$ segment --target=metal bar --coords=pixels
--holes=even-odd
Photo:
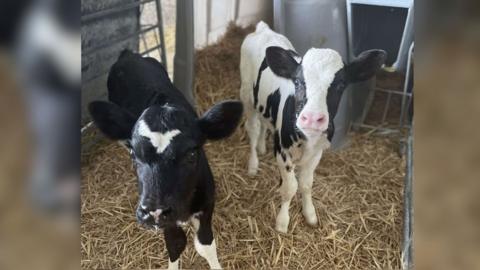
[[[241,0],[235,0],[234,7],[235,7],[234,14],[234,23],[237,23],[237,21],[239,17],[240,1]]]
[[[370,111],[375,95],[375,90],[373,89],[371,90],[370,90],[366,99],[365,103],[360,120],[357,122],[361,123],[364,123]]]
[[[189,102],[191,104],[195,107],[195,103],[193,95],[194,61],[194,0],[177,0],[176,33],[174,65],[174,85],[182,92]]]
[[[158,29],[160,36],[161,41],[160,45],[161,47],[161,51],[159,51],[162,63],[164,66],[166,70],[168,70],[167,65],[166,55],[165,44],[164,32],[163,25],[163,19],[162,14],[161,1],[159,0],[155,0],[156,4],[157,12],[157,17]]]
[[[397,58],[392,65],[393,69],[398,71],[405,72],[405,68],[408,61],[408,53],[410,45],[413,42],[414,38],[413,34],[414,30],[414,9],[413,0],[407,8],[408,9],[407,16],[404,23],[403,32],[399,46],[397,54]]]
[[[412,232],[413,220],[413,208],[412,199],[413,193],[412,189],[413,175],[413,139],[412,128],[409,132],[409,135],[407,139],[407,153],[406,172],[404,190],[404,211],[403,238],[401,259],[402,267],[405,270],[412,269],[412,265],[413,236]]]
[[[381,122],[383,126],[383,124],[387,118],[388,112],[389,107],[390,109],[390,100],[392,97],[392,93],[388,93],[387,98],[387,103],[385,104],[385,108],[383,112],[382,121],[383,122]]]
[[[121,37],[114,40],[109,40],[95,47],[82,51],[82,55],[88,55],[99,50],[110,46],[114,44],[128,40],[138,36],[139,35],[153,30],[159,26],[154,25],[154,26],[149,27],[131,34],[126,35]]]
[[[400,127],[404,126],[403,125],[405,110],[406,95],[408,90],[408,83],[410,79],[411,74],[411,64],[413,51],[414,47],[414,43],[412,43],[409,49],[407,63],[407,67],[404,85],[402,101],[401,108],[400,118],[399,123]]]
[[[407,99],[406,106],[403,119],[400,120],[402,120],[400,127],[400,128],[405,127],[409,127],[409,125],[404,122],[406,122],[405,119],[406,115],[408,112],[410,108],[410,106],[413,106],[412,97],[413,96],[409,96]]]
[[[82,24],[90,21],[96,19],[109,15],[120,12],[135,8],[143,4],[150,3],[148,2],[152,2],[155,0],[143,0],[145,1],[140,1],[127,4],[123,6],[111,8],[95,12],[85,15],[81,17],[81,22]]]
[[[206,22],[206,45],[210,45],[209,35],[210,33],[211,28],[212,12],[212,0],[207,0],[207,4],[206,2],[207,8],[207,12],[206,17],[207,15]]]
[[[411,96],[411,93],[405,93],[404,95],[403,91],[399,91],[388,89],[386,89],[377,87],[373,89],[376,91],[377,91],[381,92],[394,94],[398,95],[402,95]]]
[[[388,134],[392,133],[396,133],[401,132],[398,130],[389,128],[378,126],[376,126],[365,124],[354,123],[353,126],[362,128],[366,128],[371,129],[375,131],[377,131],[377,130]]]
[[[387,100],[384,108],[384,112],[382,118],[381,124],[383,125],[385,122],[386,118],[388,114],[388,110],[390,105],[391,97],[391,95],[393,94],[389,93],[387,95]]]
[[[148,45],[145,38],[145,34],[141,34],[141,36],[140,34],[144,48],[144,50],[147,50],[148,49]]]
[[[161,45],[156,45],[158,46],[155,46],[151,48],[149,48],[149,49],[139,53],[143,56],[145,56],[147,54],[148,54],[153,51],[161,47]]]
[[[374,0],[350,0],[350,3],[355,4],[371,5],[388,7],[392,7],[409,8],[413,4],[413,0],[398,0],[394,1]]]
[[[346,6],[347,14],[347,34],[348,50],[347,63],[349,63],[355,58],[353,50],[353,24],[352,19],[353,21],[352,14],[352,0],[347,0]]]
[[[155,31],[154,37],[156,42],[157,46],[161,46],[158,44],[161,44],[161,42],[164,42],[159,39],[159,35],[158,31]]]

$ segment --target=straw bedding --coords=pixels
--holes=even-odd
[[[396,154],[397,140],[381,137],[375,137],[365,134],[352,134],[350,147],[338,152],[326,151],[316,171],[313,187],[314,202],[320,223],[317,228],[308,227],[301,213],[300,196],[294,197],[290,211],[291,219],[288,234],[277,233],[274,229],[280,198],[277,191],[280,177],[272,153],[271,144],[266,155],[260,157],[259,172],[255,178],[247,176],[246,171],[249,149],[247,137],[243,125],[226,141],[208,143],[205,147],[216,181],[216,207],[214,215],[214,231],[218,248],[219,261],[225,269],[399,269],[402,220],[402,194],[404,170],[404,161]],[[142,230],[135,220],[134,211],[138,199],[136,179],[127,151],[115,143],[102,142],[89,152],[83,154],[83,165],[81,240],[82,267],[86,269],[139,269],[164,268],[169,264],[162,235],[158,232]],[[199,112],[203,112],[214,103],[224,99],[238,98],[239,80],[239,49],[243,37],[253,28],[243,29],[232,26],[224,38],[217,44],[205,48],[197,52],[195,90]],[[207,262],[194,251],[192,231],[189,227],[187,248],[182,256],[181,268],[208,269]]]

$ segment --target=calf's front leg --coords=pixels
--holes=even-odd
[[[262,155],[266,153],[266,130],[267,130],[266,126],[262,123],[260,121],[260,128],[259,137],[257,145],[258,154],[259,153]]]
[[[289,218],[289,209],[291,201],[293,197],[296,193],[298,185],[296,178],[295,179],[294,167],[291,161],[288,157],[284,158],[281,154],[277,154],[277,161],[279,168],[281,176],[282,181],[280,189],[281,201],[281,206],[278,214],[276,220],[276,230],[283,233],[287,233],[290,216]]]
[[[302,213],[305,218],[307,223],[311,226],[315,226],[318,224],[318,220],[313,203],[312,198],[312,188],[314,172],[322,156],[322,151],[321,151],[311,158],[305,161],[305,163],[300,165],[299,172],[299,178],[300,192],[302,196]]]
[[[250,154],[248,168],[248,174],[251,176],[255,176],[258,170],[259,160],[258,162],[257,147],[259,138],[261,130],[261,125],[260,121],[256,112],[247,113],[247,119],[245,125],[246,130],[250,140]]]
[[[164,236],[168,254],[169,256],[169,261],[168,270],[175,270],[179,268],[179,262],[180,256],[184,250],[186,246],[187,241],[186,240],[186,236],[183,230],[179,227],[173,226],[175,227],[171,227],[165,228],[164,232]]]
[[[195,248],[199,255],[206,259],[211,269],[221,269],[221,267],[217,256],[216,245],[211,226],[211,221],[212,215],[207,213],[201,213],[193,216],[191,221],[195,229],[195,235],[194,244]]]

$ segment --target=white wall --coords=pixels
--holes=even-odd
[[[273,13],[273,0],[194,0],[194,33],[195,47],[200,48],[215,42],[224,34],[230,21],[235,21],[236,24],[244,27],[257,22],[263,20],[271,25]]]

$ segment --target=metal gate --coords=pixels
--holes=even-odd
[[[82,34],[82,125],[86,124],[89,118],[86,108],[87,104],[94,100],[106,99],[107,95],[106,82],[109,70],[121,51],[127,48],[133,51],[156,58],[168,69],[162,14],[161,0],[111,0],[107,1],[89,0],[82,0],[81,28]]]

